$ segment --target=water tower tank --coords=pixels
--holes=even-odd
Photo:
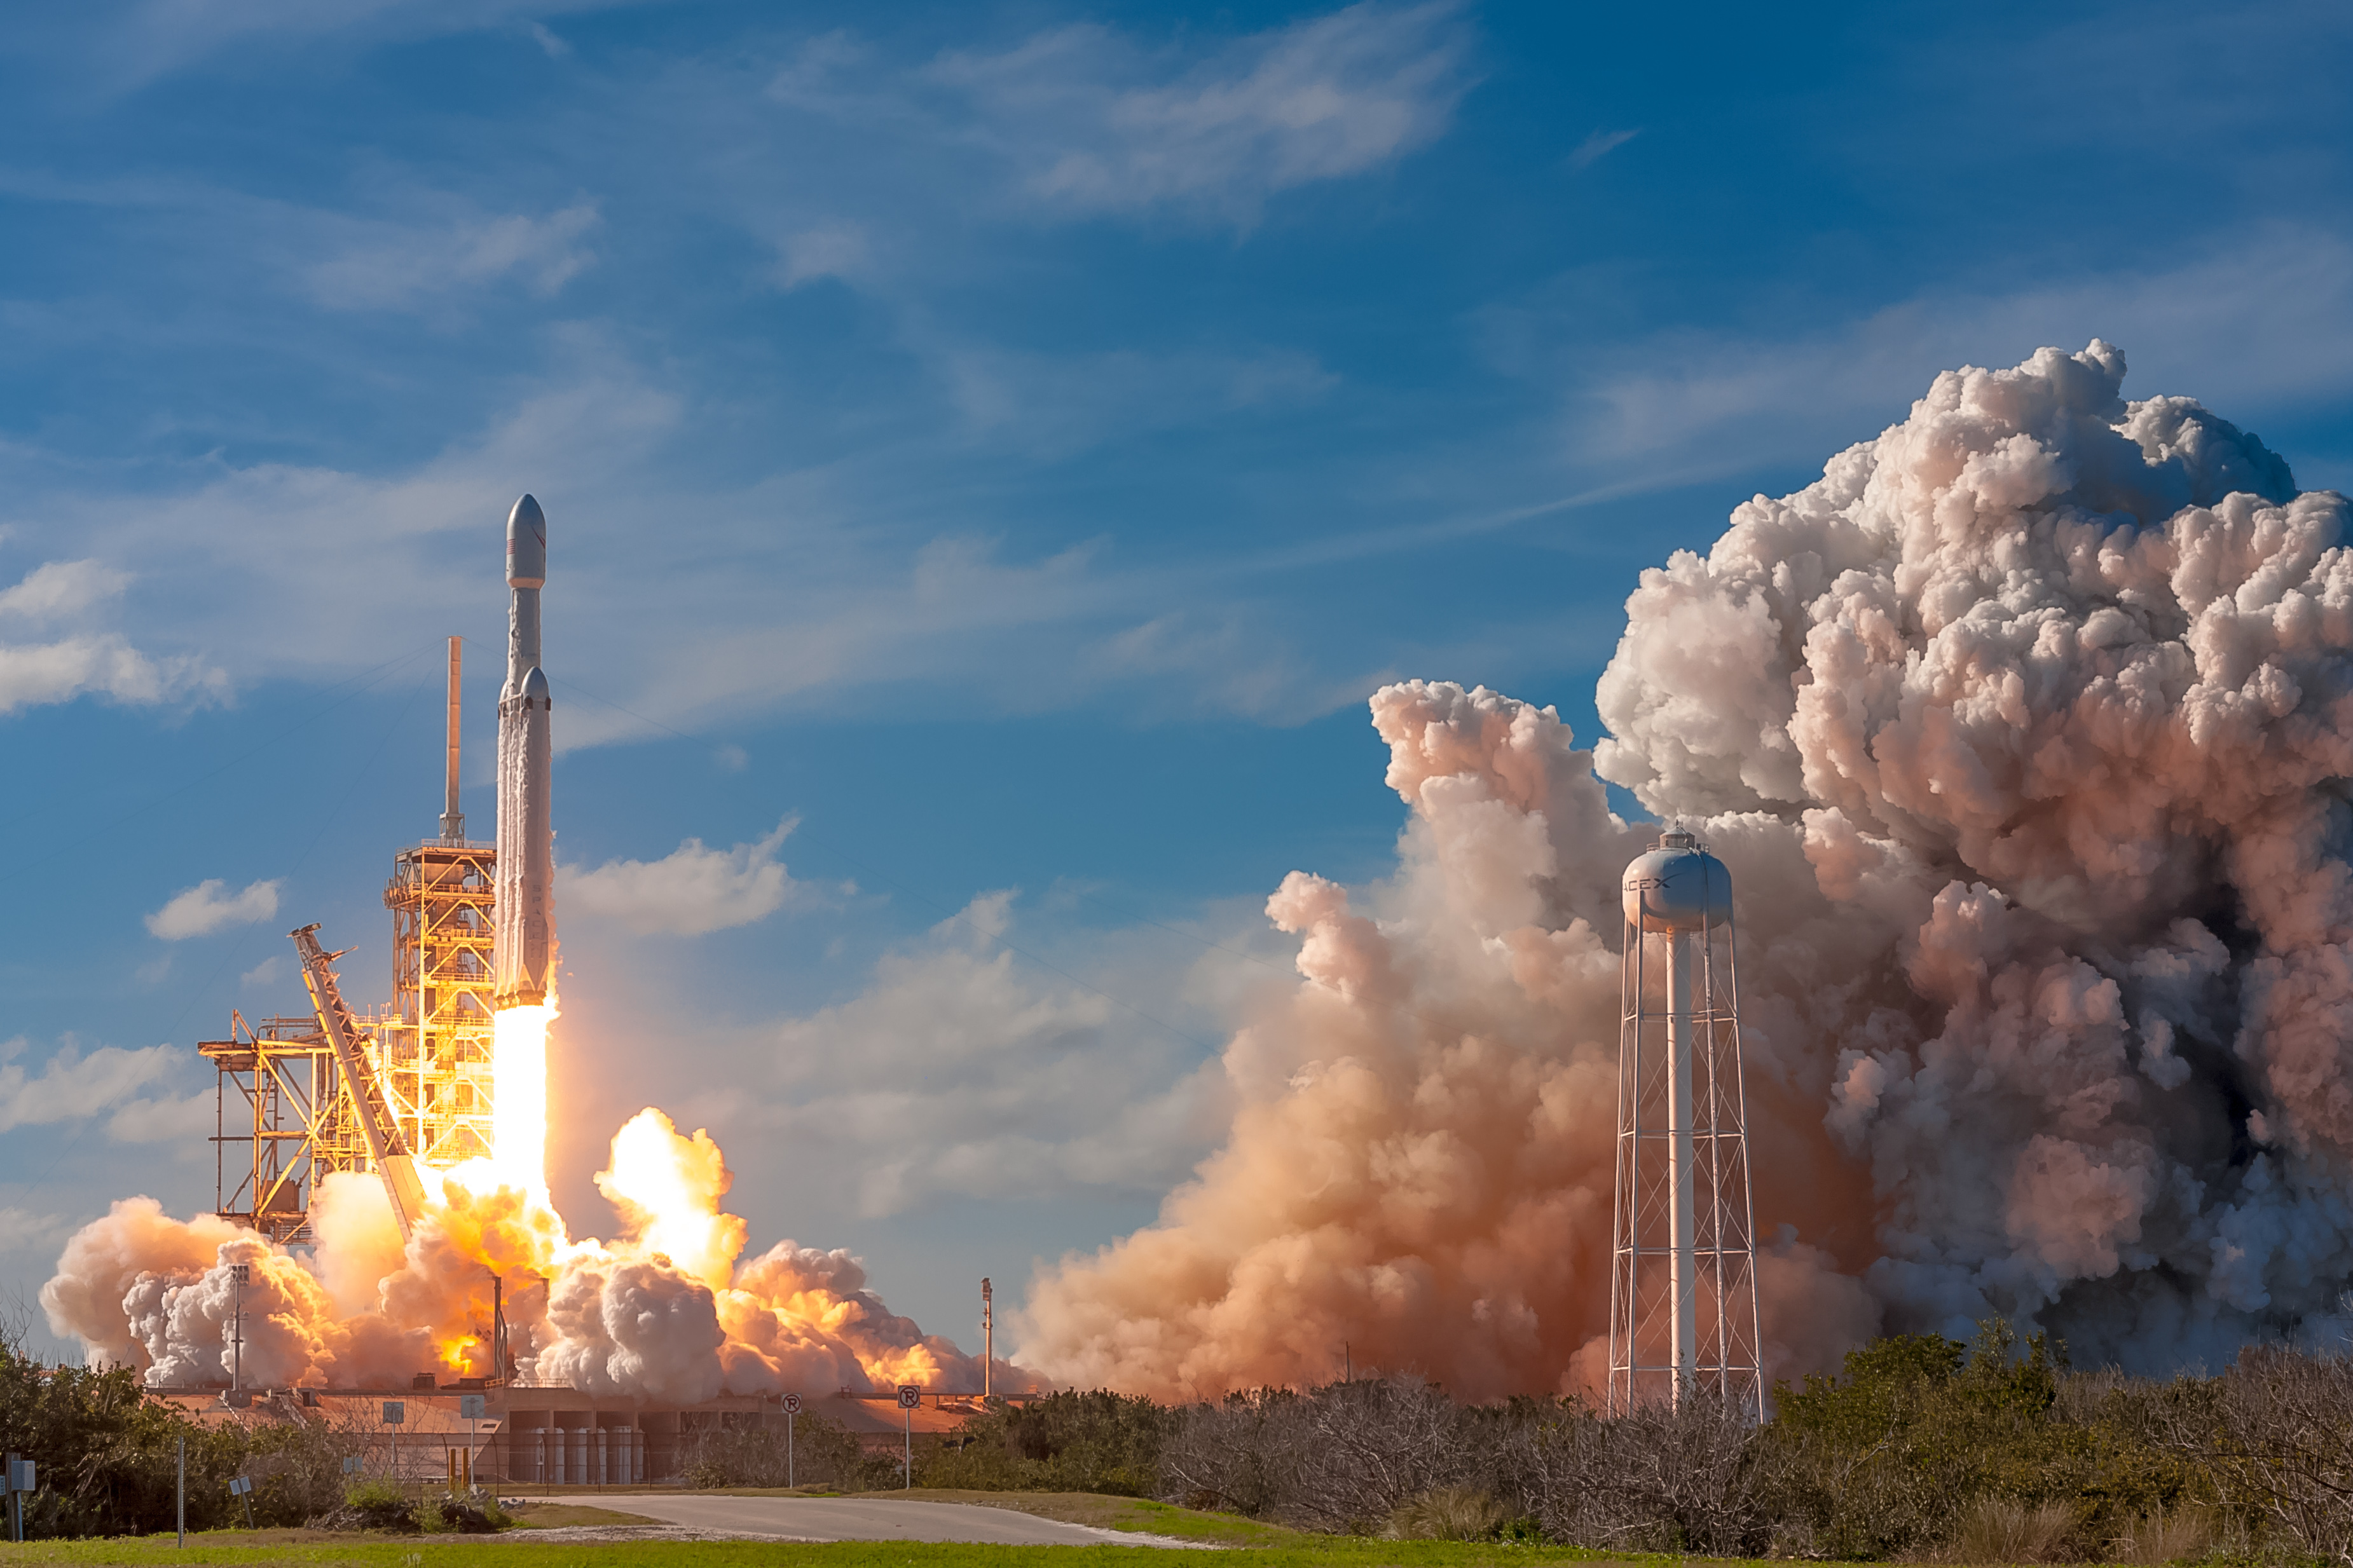
[[[1677,829],[1662,834],[1658,846],[1635,858],[1626,868],[1623,882],[1624,916],[1629,925],[1648,932],[1691,931],[1724,922],[1731,911],[1729,872],[1721,861],[1700,847],[1694,835]]]

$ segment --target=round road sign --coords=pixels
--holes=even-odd
[[[920,1385],[910,1384],[899,1385],[897,1393],[899,1405],[903,1409],[913,1410],[921,1405],[922,1392]]]
[[[803,1407],[802,1396],[797,1393],[787,1393],[783,1397],[783,1408],[787,1414],[797,1415]]]

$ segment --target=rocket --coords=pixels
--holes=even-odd
[[[508,673],[499,704],[498,789],[493,1008],[497,1010],[550,1003],[554,953],[549,685],[541,665],[541,591],[546,573],[546,522],[538,502],[527,493],[512,509],[507,527],[507,578],[511,591]]]

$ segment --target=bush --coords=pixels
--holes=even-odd
[[[865,1456],[859,1442],[839,1422],[817,1414],[803,1414],[794,1418],[789,1462],[786,1430],[766,1426],[716,1425],[689,1433],[681,1445],[680,1468],[690,1486],[704,1489],[724,1487],[780,1488],[791,1484],[852,1490],[875,1485],[876,1464]],[[891,1468],[891,1484],[897,1484],[899,1468],[894,1461]]]
[[[1186,1411],[1161,1455],[1164,1494],[1190,1507],[1232,1511],[1252,1519],[1264,1517],[1295,1495],[1308,1427],[1309,1397],[1282,1388],[1230,1394],[1219,1405],[1202,1405]]]
[[[375,1478],[354,1482],[346,1489],[343,1500],[347,1517],[334,1521],[333,1527],[406,1531],[420,1528],[416,1508],[403,1486],[387,1478]]]
[[[923,1486],[982,1489],[1081,1491],[1148,1497],[1159,1491],[1162,1449],[1178,1418],[1176,1414],[1145,1399],[1097,1391],[1087,1393],[1059,1393],[1018,1405],[997,1400],[939,1441],[921,1458],[916,1481]]]
[[[1390,1518],[1390,1533],[1402,1539],[1480,1540],[1494,1536],[1505,1521],[1506,1509],[1488,1492],[1471,1487],[1450,1487],[1426,1492],[1395,1510]]]

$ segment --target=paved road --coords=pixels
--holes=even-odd
[[[744,1497],[707,1494],[607,1494],[579,1500],[693,1528],[767,1534],[820,1541],[902,1541],[1018,1544],[1161,1544],[1156,1540],[1039,1518],[1006,1509],[929,1501],[853,1497],[835,1498]]]

